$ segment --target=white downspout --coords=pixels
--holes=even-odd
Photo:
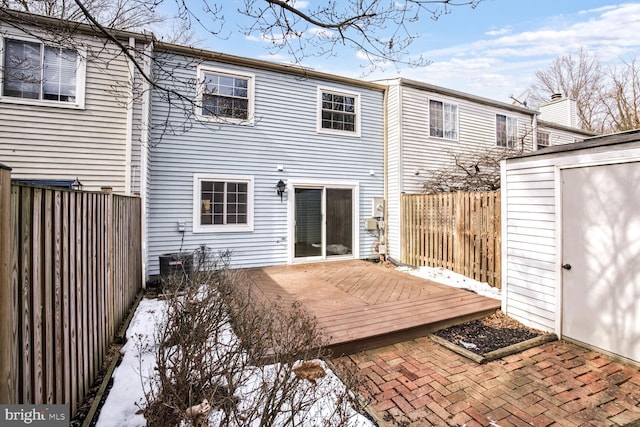
[[[533,144],[532,151],[537,151],[538,149],[538,141],[537,132],[538,128],[537,119],[538,112],[534,112],[534,113],[532,117],[532,138]]]
[[[135,70],[133,60],[127,59],[129,74],[127,100],[126,104],[127,112],[126,124],[125,147],[125,194],[130,195],[132,194],[132,156],[133,131],[133,109],[135,81]],[[129,39],[129,47],[133,50],[135,50],[136,42],[135,38],[131,37]]]
[[[142,78],[141,86],[142,90],[141,124],[140,149],[140,174],[141,222],[142,254],[142,274],[143,283],[146,283],[148,266],[148,187],[149,171],[148,162],[150,138],[150,128],[149,123],[151,111],[151,84],[144,78]],[[150,79],[152,70],[153,41],[150,41],[145,48],[144,55],[144,72]]]

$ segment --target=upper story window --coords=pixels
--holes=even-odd
[[[221,121],[240,122],[251,122],[253,115],[253,105],[254,79],[253,75],[247,74],[231,74],[225,71],[203,68],[198,70],[200,83],[199,94],[199,103],[201,115],[218,119]]]
[[[319,88],[319,121],[318,131],[342,133],[360,136],[360,98],[358,94]]]
[[[549,147],[550,143],[550,136],[549,132],[539,131],[537,133],[537,149],[541,149],[547,147]]]
[[[84,62],[77,51],[59,47],[48,46],[38,42],[6,38],[3,42],[4,46],[3,65],[2,96],[23,100],[27,102],[42,101],[55,101],[51,105],[70,105],[82,107],[83,101]]]
[[[458,120],[457,105],[433,100],[429,100],[429,122],[430,136],[452,140],[458,140]]]
[[[512,148],[517,146],[517,136],[518,123],[517,118],[498,114],[496,116],[496,142],[497,146]]]
[[[244,176],[223,176],[200,174],[195,174],[194,181],[193,232],[220,231],[251,231],[253,227],[253,178]]]

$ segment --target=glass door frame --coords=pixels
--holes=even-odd
[[[360,230],[359,211],[359,183],[355,181],[325,180],[299,179],[290,179],[287,186],[288,198],[288,260],[289,264],[296,263],[315,262],[332,260],[359,259]],[[295,192],[296,188],[318,189],[322,189],[321,217],[322,215],[322,250],[320,256],[300,257],[295,257],[295,245],[296,235],[295,231],[296,217],[296,207]],[[343,255],[332,255],[328,257],[326,253],[326,189],[347,189],[352,191],[352,247],[351,254]]]

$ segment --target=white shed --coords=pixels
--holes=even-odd
[[[529,326],[554,332],[559,336],[636,362],[640,362],[640,130],[592,138],[580,143],[552,147],[505,161],[502,166],[503,270],[503,311]]]

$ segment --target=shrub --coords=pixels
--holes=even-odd
[[[323,378],[324,363],[316,361],[324,355],[324,340],[314,320],[299,303],[287,304],[280,300],[269,300],[251,285],[242,271],[229,269],[229,253],[214,257],[202,249],[195,254],[193,271],[190,275],[176,274],[164,281],[163,295],[166,300],[166,312],[158,319],[155,337],[157,368],[147,389],[144,413],[149,426],[179,425],[183,421],[196,425],[245,426],[249,425],[270,427],[276,425],[345,426],[354,412],[349,409],[354,403],[352,394],[335,377]],[[331,398],[332,404],[320,401]]]

